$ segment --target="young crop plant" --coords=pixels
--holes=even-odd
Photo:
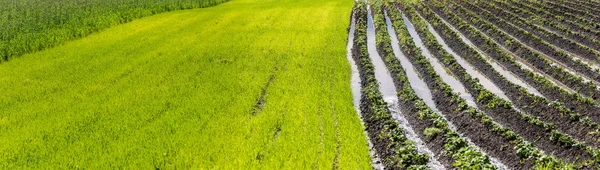
[[[407,110],[406,115],[411,116],[418,116],[418,120],[429,120],[433,126],[425,127],[422,132],[422,137],[429,137],[431,141],[437,138],[444,139],[441,143],[444,147],[445,152],[453,159],[452,166],[461,169],[465,168],[469,169],[473,168],[477,169],[484,168],[497,168],[491,164],[489,158],[467,144],[467,142],[454,131],[450,127],[447,121],[438,113],[433,111],[420,99],[416,96],[408,81],[406,74],[399,61],[394,55],[391,45],[390,39],[386,27],[385,18],[386,16],[384,11],[389,11],[389,6],[380,1],[372,1],[372,6],[374,13],[376,33],[380,39],[377,39],[377,45],[379,53],[385,57],[385,63],[392,74],[396,85],[398,89],[405,89],[397,95],[400,97],[402,109]],[[392,21],[400,17],[397,12],[390,12]],[[445,154],[440,154],[442,150],[434,149],[439,155],[447,155]],[[431,133],[440,134],[431,137]],[[399,22],[394,22],[393,25],[399,25]],[[415,113],[415,109],[420,111]],[[402,41],[406,41],[404,38]]]
[[[563,152],[568,153],[573,151],[570,147],[577,146],[580,150],[580,155],[590,157],[592,156],[586,152],[594,150],[584,146],[575,145],[576,141],[565,135],[554,130],[554,125],[541,121],[535,117],[517,111],[512,108],[510,102],[498,97],[483,87],[477,80],[472,78],[461,65],[457,63],[453,56],[446,52],[439,44],[434,36],[428,31],[428,27],[418,14],[411,10],[407,10],[407,14],[412,20],[419,35],[424,38],[424,42],[433,55],[443,62],[450,71],[455,75],[466,85],[468,90],[473,96],[477,96],[477,103],[487,114],[492,116],[502,124],[507,125],[517,133],[521,134],[530,141],[536,141],[542,149],[559,153]],[[433,13],[422,5],[416,5],[416,8],[420,10],[426,17],[430,19],[430,23],[435,27],[439,27],[443,25],[439,19],[434,18]],[[512,95],[512,91],[518,91],[516,85],[506,81],[500,74],[494,72],[491,77],[496,78],[503,81],[494,81],[502,84],[501,85],[508,91],[508,95]],[[457,44],[455,43],[451,46],[458,52],[465,55],[469,54],[471,59],[479,57],[477,53],[471,53],[475,50],[465,51],[468,46],[465,44]],[[444,38],[460,41],[456,33],[447,28],[442,31]],[[547,146],[547,143],[554,143],[554,141],[558,142],[561,146]],[[564,140],[560,140],[551,137],[559,133]],[[502,135],[509,139],[516,139],[512,136],[502,132]],[[484,118],[484,123],[488,124],[491,123],[491,119]],[[540,139],[539,136],[548,136]],[[583,163],[587,163],[590,161],[584,160]],[[449,37],[449,35],[454,35],[454,37]],[[559,147],[565,145],[567,147]]]
[[[361,100],[361,110],[367,129],[378,155],[383,159],[383,164],[386,168],[395,169],[423,169],[429,160],[429,156],[425,154],[421,154],[417,152],[414,142],[405,137],[405,133],[394,119],[388,109],[387,104],[383,99],[379,90],[378,82],[375,78],[374,66],[372,63],[367,51],[367,36],[366,32],[367,26],[367,7],[366,2],[356,3],[353,11],[356,23],[355,40],[353,50],[353,55],[359,66],[359,71],[361,75],[363,90],[362,89],[363,97]]]

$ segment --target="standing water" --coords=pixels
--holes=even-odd
[[[361,82],[359,72],[355,61],[352,56],[352,49],[354,40],[355,24],[354,14],[352,14],[351,26],[349,32],[347,47],[347,58],[350,63],[351,69],[351,86],[353,97],[353,101],[354,107],[359,117],[362,117],[360,111],[361,89]],[[369,135],[365,133],[366,139],[368,143],[370,155],[372,159],[372,165],[373,169],[380,170],[385,169],[376,153],[373,149],[373,145],[370,140]]]
[[[509,99],[501,89],[497,87],[494,83],[485,76],[475,69],[472,65],[465,61],[462,57],[457,54],[451,49],[449,47],[445,42],[439,35],[431,26],[429,23],[427,23],[428,29],[434,36],[438,42],[439,43],[441,44],[443,49],[453,56],[456,60],[465,70],[468,74],[478,79],[482,86],[496,95],[506,100],[510,100]]]
[[[476,104],[473,97],[467,92],[465,87],[463,86],[461,82],[456,79],[449,71],[445,70],[445,67],[441,64],[439,62],[436,58],[432,57],[430,52],[424,45],[421,39],[413,26],[409,21],[403,13],[404,22],[415,44],[418,48],[422,50],[422,53],[425,58],[430,61],[431,64],[436,73],[442,78],[442,80],[448,84],[454,92],[459,94],[459,96],[466,100],[467,104],[472,107],[477,108]]]
[[[396,34],[394,30],[391,26],[392,24],[387,15],[385,16],[388,29],[392,39],[392,46],[395,52],[401,54],[395,56],[401,61],[402,65],[405,69],[407,75],[419,75],[412,66],[408,59],[400,51],[399,42]],[[465,139],[467,141],[468,145],[474,147],[478,151],[485,155],[489,155],[483,151],[468,138],[464,137],[465,136],[458,132],[457,129],[452,122],[445,118],[444,114],[440,114],[448,124],[451,130],[458,133],[461,138]],[[412,87],[413,81],[425,87],[425,89],[430,95],[423,96],[419,96],[417,92],[418,97],[425,101],[433,101],[430,90],[428,89],[426,84],[422,80],[418,79],[410,79],[409,77],[409,81]],[[494,157],[489,157],[492,164],[500,169],[507,169],[509,168]],[[430,108],[439,114],[441,112],[436,108],[434,102],[432,107],[431,105]],[[404,22],[407,26],[408,29],[408,23],[403,13]],[[422,98],[427,97],[429,98]],[[410,33],[410,28],[409,31]]]
[[[497,63],[483,52],[476,47],[472,42],[450,24],[445,21],[446,20],[440,20],[451,29],[456,32],[457,32],[461,40],[472,48],[479,52],[479,53],[492,67],[492,68],[503,76],[508,80],[513,83],[518,85],[526,89],[531,93],[535,95],[543,97],[539,91],[521,80],[521,79],[517,77],[505,68]],[[531,71],[533,71],[534,70],[525,65],[521,63],[518,63],[522,66],[521,67]]]
[[[388,103],[388,107],[394,119],[399,123],[401,127],[406,133],[407,138],[415,142],[418,152],[426,154],[432,158],[429,161],[428,166],[432,169],[444,169],[440,162],[436,159],[435,155],[429,150],[423,141],[419,138],[410,125],[407,119],[403,115],[400,110],[398,102],[399,101],[394,83],[392,77],[387,70],[387,68],[381,57],[379,55],[376,48],[376,36],[371,11],[369,7],[367,7],[368,11],[367,43],[368,51],[369,55],[372,60],[375,67],[375,71],[376,77],[380,85],[380,90],[386,103]]]

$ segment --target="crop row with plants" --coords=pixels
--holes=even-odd
[[[582,143],[575,140],[560,131],[556,130],[556,126],[542,121],[528,114],[524,114],[519,111],[512,108],[509,101],[504,100],[485,89],[483,85],[479,84],[478,80],[472,78],[466,71],[455,59],[452,55],[445,51],[432,34],[427,31],[427,25],[418,17],[413,15],[412,20],[422,37],[425,37],[424,41],[429,48],[439,60],[444,61],[445,66],[455,75],[459,78],[473,96],[478,96],[477,101],[478,106],[495,120],[519,134],[529,141],[533,141],[538,147],[547,152],[552,152],[562,158],[572,159],[570,161],[581,161],[581,166],[595,161],[591,158],[596,151]],[[529,98],[534,95],[526,93],[526,90],[508,81],[491,67],[478,53],[477,51],[460,40],[458,33],[452,30],[439,19],[431,10],[421,5],[417,5],[416,7],[438,32],[442,33],[441,35],[449,46],[480,70],[505,92],[508,96],[516,102],[523,104],[529,104],[519,98]],[[574,159],[579,155],[579,159]]]
[[[553,6],[548,6],[542,3],[537,0],[523,0],[525,1],[520,1],[520,2],[528,4],[535,8],[547,11],[558,17],[559,17],[563,18],[567,20],[571,20],[586,26],[594,30],[600,31],[600,25],[599,23],[580,16],[578,16],[567,11],[563,9],[557,8]],[[514,2],[519,0],[510,0]]]
[[[552,102],[547,100],[547,99],[529,94],[523,89],[517,91],[519,95],[510,96],[508,97],[513,97],[514,104],[524,111],[528,112],[540,117],[541,120],[547,121],[555,124],[557,128],[581,141],[590,142],[590,144],[596,145],[597,136],[588,134],[597,134],[599,125],[581,114],[570,110],[563,104],[559,102]],[[519,68],[512,58],[505,52],[501,50],[497,44],[483,36],[483,34],[464,22],[458,17],[451,13],[446,4],[439,3],[430,5],[430,7],[444,18],[445,18],[458,28],[465,35],[491,57],[505,66],[510,70],[519,71],[523,72],[525,69]],[[592,101],[586,100],[580,100],[589,103],[593,103]],[[534,80],[542,80],[544,79],[537,78]],[[545,83],[546,87],[551,84]],[[573,126],[578,127],[576,131]]]
[[[92,33],[120,24],[151,15],[168,11],[214,6],[229,1],[227,0],[147,0],[143,1],[133,0],[88,0],[84,1],[66,0],[40,1],[38,0],[8,0],[4,1],[0,1],[0,62],[8,60],[14,57],[52,47],[63,43],[67,41],[84,37]]]
[[[353,57],[357,64],[361,78],[362,94],[360,109],[368,133],[378,155],[386,168],[395,169],[406,169],[413,168],[417,169],[424,168],[428,161],[429,157],[428,155],[418,153],[413,141],[409,140],[388,109],[387,104],[383,99],[379,90],[379,85],[375,77],[374,65],[372,63],[367,50],[367,6],[365,2],[356,3],[353,9],[353,15],[355,19],[356,28],[353,49]]]
[[[555,20],[551,21],[545,18],[539,16],[531,12],[509,4],[505,1],[498,0],[494,0],[490,2],[497,7],[512,13],[518,16],[520,21],[524,21],[533,23],[556,33],[567,37],[570,39],[596,50],[600,50],[600,41],[597,40],[598,37],[590,37],[586,36],[579,32],[574,31],[556,22]]]
[[[571,55],[563,51],[564,48],[586,59],[595,63],[600,59],[600,55],[596,54],[592,49],[580,45],[551,32],[550,32],[531,23],[521,19],[513,14],[505,12],[501,9],[488,5],[485,3],[478,3],[480,7],[465,1],[461,1],[460,4],[475,13],[479,14],[481,17],[494,24],[512,36],[515,40],[519,40],[522,42],[539,51],[540,55],[544,54],[552,59],[558,61],[554,63],[564,64],[568,68],[572,69],[586,76],[594,81],[598,81],[600,78],[600,74],[598,69],[592,69],[589,65],[585,64]],[[502,18],[496,17],[498,16],[502,16]]]
[[[474,141],[491,155],[501,160],[507,165],[511,167],[520,167],[522,168],[534,165],[546,164],[548,160],[542,161],[538,161],[535,159],[528,159],[535,153],[541,153],[537,149],[530,147],[529,143],[525,141],[510,129],[502,127],[488,116],[472,107],[468,106],[465,100],[452,91],[448,85],[437,75],[428,60],[422,55],[420,50],[412,43],[412,38],[404,38],[410,41],[401,41],[401,45],[405,53],[416,67],[418,71],[426,81],[429,88],[433,90],[436,102],[440,105],[442,112],[452,120],[456,124],[460,126],[466,126],[478,129],[475,131],[468,131],[474,129],[464,128],[459,129],[467,136]],[[404,4],[396,7],[400,7],[407,13],[414,12],[412,8]],[[551,164],[561,164],[559,159],[552,158]],[[503,149],[503,146],[509,143],[514,144],[509,147],[515,150]],[[530,161],[532,162],[521,164],[522,161]],[[406,36],[408,36],[408,30],[404,30]],[[535,152],[520,152],[526,150]],[[398,20],[402,21],[400,17],[395,19]],[[393,15],[394,11],[389,14]]]
[[[525,3],[517,0],[510,0],[505,2],[525,11],[530,12],[540,17],[548,20],[553,23],[559,24],[573,31],[575,31],[585,35],[590,36],[597,39],[600,38],[600,31],[595,29],[590,28],[590,26],[581,23],[575,20],[569,19],[565,19],[565,17],[560,16],[543,9],[536,7],[532,6],[532,4]]]
[[[478,151],[473,147],[468,145],[468,142],[464,139],[452,129],[444,117],[427,106],[423,100],[419,98],[411,87],[407,76],[404,69],[401,65],[399,60],[395,56],[393,52],[390,37],[385,20],[384,4],[380,1],[371,1],[373,12],[377,38],[376,42],[379,54],[382,56],[388,69],[392,75],[394,81],[394,85],[399,89],[398,96],[401,101],[399,103],[404,113],[411,123],[422,137],[430,141],[428,145],[440,158],[442,163],[449,168],[453,166],[459,168],[495,168],[490,162],[489,158]],[[408,36],[408,34],[399,33],[398,37]],[[402,21],[393,25],[401,24],[403,25]],[[397,17],[399,15],[390,14]],[[401,39],[404,41],[411,39]]]
[[[595,99],[600,99],[600,92],[597,87],[593,82],[585,82],[583,78],[573,74],[561,67],[556,65],[544,57],[539,53],[531,50],[517,40],[508,35],[492,24],[487,21],[480,19],[477,15],[457,4],[452,2],[447,3],[449,9],[451,9],[452,13],[457,15],[465,21],[483,32],[500,46],[504,46],[508,50],[524,60],[535,68],[560,82],[569,88],[574,90],[588,97]],[[515,57],[509,57],[507,58],[498,60],[516,60]],[[449,11],[444,13],[451,13]]]
[[[549,0],[539,0],[542,4],[558,10],[568,12],[573,14],[587,19],[594,22],[599,23],[600,23],[600,17],[592,14],[588,11],[584,11],[577,9],[572,8],[567,6],[564,6],[563,3],[561,3]]]

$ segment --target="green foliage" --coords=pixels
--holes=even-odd
[[[429,127],[424,130],[424,134],[429,138],[432,138],[436,136],[442,132],[443,131],[439,129],[434,127]]]
[[[0,160],[0,169],[238,169],[245,166],[254,169],[369,169],[371,161],[363,127],[352,104],[352,93],[349,87],[350,69],[346,56],[347,31],[352,1],[327,1],[309,0],[291,1],[237,0],[209,8],[177,11],[155,15],[107,29],[84,38],[0,64]],[[262,110],[254,117],[251,112],[271,76],[275,77],[267,88]],[[37,0],[42,5],[53,1]]]
[[[120,24],[132,21],[132,20],[168,11],[206,7],[213,6],[229,0],[145,0],[141,1],[137,0],[87,0],[83,1],[71,0],[54,0],[50,1],[30,0],[5,0],[0,2],[0,37],[0,58],[5,60],[28,53],[37,51],[58,45],[70,40],[81,38],[98,31]]]

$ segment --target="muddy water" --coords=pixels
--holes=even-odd
[[[480,84],[482,84],[482,86],[496,95],[506,100],[509,100],[508,96],[504,95],[506,94],[490,80],[485,76],[478,71],[470,64],[452,50],[439,35],[427,22],[429,32],[431,32],[439,43],[441,44],[444,50],[445,50],[452,55],[461,66],[465,69],[468,74],[478,79],[479,79]]]
[[[359,117],[362,117],[360,111],[361,89],[361,82],[359,73],[357,65],[352,56],[352,51],[354,39],[355,23],[354,14],[352,14],[351,26],[348,37],[347,50],[347,58],[350,64],[351,68],[351,86],[353,97],[353,101],[354,107]],[[370,156],[371,156],[372,164],[373,169],[379,170],[383,170],[385,168],[381,162],[379,157],[373,148],[373,145],[370,139],[368,134],[364,131],[369,148]]]
[[[432,56],[430,52],[424,45],[424,44],[416,31],[414,27],[404,15],[403,16],[405,25],[406,25],[410,34],[414,41],[416,46],[421,49],[424,57],[429,60],[436,73],[442,78],[442,80],[450,86],[454,92],[459,94],[459,96],[466,100],[467,104],[472,107],[477,108],[476,104],[473,97],[468,93],[466,89],[462,84],[462,83],[455,78],[454,75],[447,70],[445,68],[436,58]]]
[[[412,128],[408,121],[403,115],[399,107],[397,93],[392,77],[387,70],[385,63],[379,55],[376,49],[376,37],[373,20],[370,9],[368,11],[367,45],[369,55],[372,60],[375,67],[376,78],[380,85],[380,90],[386,103],[388,103],[388,107],[394,119],[399,123],[401,127],[406,133],[407,138],[415,142],[416,148],[419,153],[424,153],[431,157],[429,161],[428,166],[432,169],[446,169],[437,160],[434,154],[429,150],[425,144],[417,135]]]
[[[388,26],[388,30],[392,30],[390,32],[392,40],[392,46],[395,52],[397,50],[400,55],[395,55],[401,62],[405,70],[407,75],[418,75],[418,74],[409,61],[400,51],[399,43],[395,32],[390,25],[392,25],[387,15],[386,16],[386,22]],[[490,156],[487,154],[471,141],[471,140],[460,133],[459,134],[456,128],[451,121],[447,120],[443,114],[439,114],[447,121],[449,126],[452,131],[457,132],[461,138],[465,139],[469,145],[473,147],[478,151],[484,154],[489,156],[492,164],[502,170],[510,169],[496,158]],[[423,83],[422,84],[430,95],[428,96],[417,96],[426,101],[433,101],[431,95],[431,91],[428,89],[426,84],[420,79],[417,80]],[[412,26],[403,13],[404,22],[407,27],[407,29],[410,24],[411,28]],[[438,113],[442,113],[434,106],[430,106],[430,108]],[[409,79],[411,86],[414,82]],[[412,38],[412,33],[410,33],[410,27],[409,32]],[[404,66],[406,65],[411,67],[409,68]],[[429,98],[422,98],[427,97]],[[416,42],[417,41],[413,39]],[[413,30],[414,32],[414,27]]]

